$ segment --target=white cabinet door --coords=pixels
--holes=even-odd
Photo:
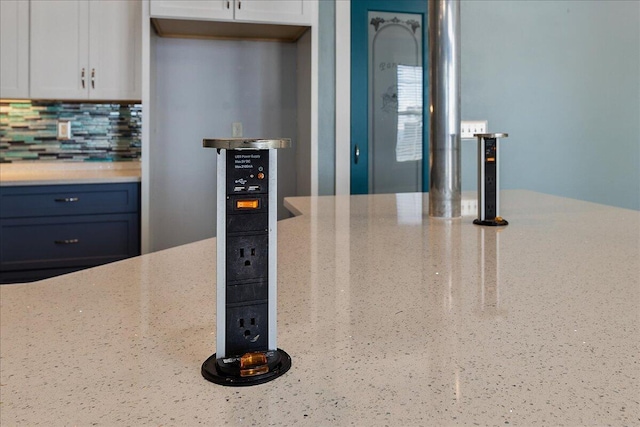
[[[151,17],[163,18],[180,19],[221,20],[233,20],[233,0],[150,0],[150,13]]]
[[[279,24],[290,24],[311,25],[311,7],[310,3],[318,0],[236,0],[235,5],[235,20],[246,21],[263,22]]]
[[[150,13],[151,17],[159,18],[200,20],[253,22],[283,24],[294,24],[311,25],[311,7],[308,3],[318,0],[150,0]]]
[[[0,98],[28,98],[29,92],[29,3],[21,0],[1,0],[0,5]]]
[[[31,0],[30,38],[30,98],[59,99],[86,99],[88,95],[89,72],[88,55],[89,42],[88,37],[88,2],[81,0],[60,1],[42,0]]]
[[[94,0],[31,0],[30,97],[46,99],[72,99],[137,100],[141,98],[141,0],[98,1]]]
[[[90,1],[89,6],[89,99],[119,99],[136,100],[141,99],[141,15],[142,11],[141,4],[138,0],[128,1]]]

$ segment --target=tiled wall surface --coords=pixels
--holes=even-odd
[[[127,161],[140,159],[141,147],[141,104],[98,104],[31,101],[0,101],[0,162],[43,161]],[[57,120],[70,120],[72,137],[66,141],[57,139]]]

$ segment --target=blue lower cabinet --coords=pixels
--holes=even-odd
[[[0,247],[0,283],[11,283],[37,280],[138,255],[140,250],[139,184],[135,183],[115,184],[62,185],[24,187],[0,187]],[[100,198],[101,192],[106,197]]]

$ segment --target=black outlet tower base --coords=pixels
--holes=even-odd
[[[507,221],[503,219],[499,220],[497,219],[489,220],[485,220],[475,219],[472,223],[476,225],[491,226],[504,226],[508,225],[508,221]]]
[[[241,376],[239,358],[221,359],[217,359],[215,353],[203,363],[201,371],[204,378],[216,384],[227,386],[248,386],[262,384],[272,380],[286,373],[291,368],[291,358],[284,350],[279,349],[266,352],[269,371],[263,374],[252,376]]]

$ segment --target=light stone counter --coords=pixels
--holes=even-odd
[[[511,224],[504,229],[472,226],[473,215],[451,221],[427,219],[427,195],[417,194],[304,198],[287,199],[288,207],[302,215],[279,222],[279,346],[292,356],[292,370],[270,383],[246,388],[228,388],[209,383],[200,376],[200,364],[215,351],[215,238],[31,284],[0,286],[1,353],[0,424],[6,426],[102,425],[107,426],[331,425],[452,426],[462,425],[527,426],[640,426],[640,212],[523,191],[502,191],[502,214]]]
[[[34,162],[12,163],[0,163],[0,186],[9,186],[46,185],[69,184],[86,184],[109,183],[136,182],[140,181],[141,172],[139,160],[130,162]]]

